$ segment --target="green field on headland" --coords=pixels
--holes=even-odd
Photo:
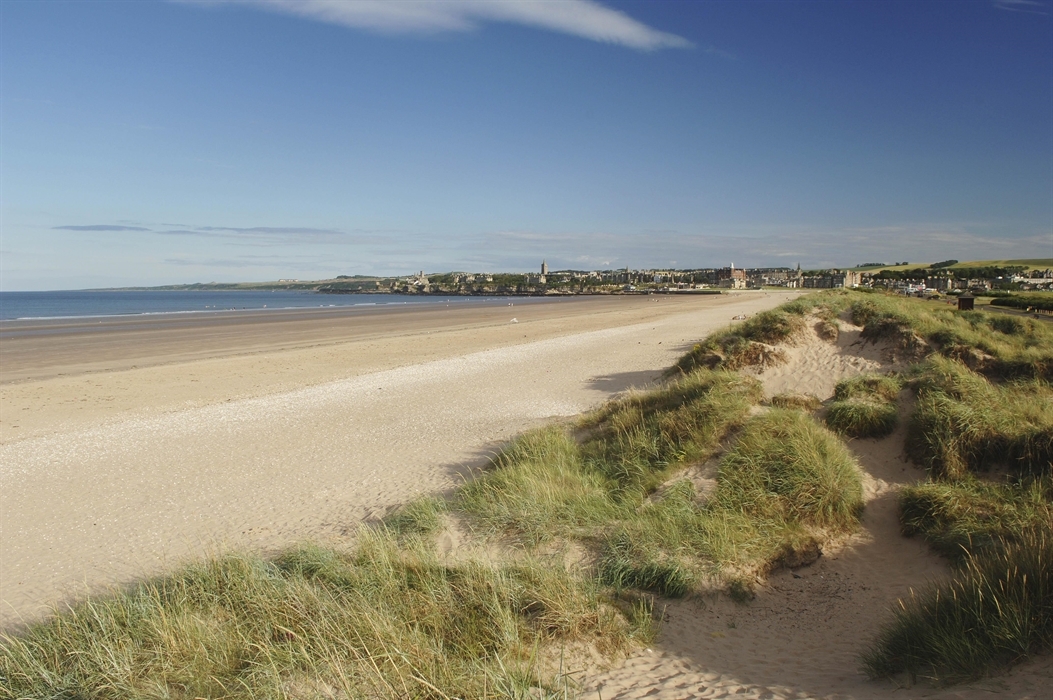
[[[939,262],[929,263],[912,263],[908,262],[888,264],[882,263],[876,263],[860,265],[850,269],[855,271],[876,273],[887,270],[892,271],[903,271],[911,269],[920,269],[933,267],[937,269],[957,270],[963,269],[1021,267],[1026,271],[1036,270],[1043,270],[1053,268],[1053,258],[1035,258],[1033,259],[1009,259],[962,261],[945,261],[951,263],[944,265]]]
[[[505,446],[487,468],[449,497],[415,500],[381,523],[363,527],[354,543],[343,549],[304,545],[271,558],[243,553],[200,562],[112,594],[79,601],[0,640],[0,699],[165,697],[574,698],[575,681],[567,672],[578,654],[609,658],[655,640],[663,598],[721,593],[747,606],[766,577],[778,569],[808,566],[826,546],[860,529],[863,471],[845,437],[887,435],[895,426],[903,386],[915,396],[904,449],[928,476],[900,494],[903,534],[922,538],[955,564],[950,580],[917,583],[914,596],[900,603],[861,661],[869,674],[954,681],[983,675],[1053,648],[1053,330],[1048,323],[876,293],[839,290],[805,296],[704,339],[677,362],[657,389],[626,395],[570,423],[558,423],[526,433]],[[848,319],[862,328],[862,338],[897,354],[900,371],[843,380],[825,405],[809,397],[777,396],[766,407],[759,381],[747,371],[788,362],[785,347],[810,327],[831,340]],[[439,552],[439,536],[456,530],[467,543],[450,556]],[[689,477],[689,468],[713,467],[709,486]]]

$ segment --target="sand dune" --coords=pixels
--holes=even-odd
[[[859,668],[859,655],[879,629],[893,603],[927,581],[947,575],[950,567],[921,541],[900,535],[896,494],[901,486],[920,480],[924,474],[903,456],[906,419],[912,403],[908,390],[900,396],[900,425],[892,435],[878,440],[849,440],[849,444],[864,470],[866,506],[861,531],[836,548],[828,548],[817,563],[794,572],[780,571],[759,587],[756,600],[741,606],[720,595],[669,602],[663,611],[662,633],[652,648],[639,651],[613,669],[590,677],[585,696],[605,699],[776,698],[1049,698],[1053,681],[1053,659],[1048,655],[1014,669],[1010,675],[946,689],[918,685],[908,688],[868,681]],[[871,371],[887,371],[892,368],[885,348],[860,340],[858,328],[843,320],[837,342],[824,341],[811,329],[787,349],[788,363],[758,372],[767,394],[798,393],[829,399],[838,380]]]

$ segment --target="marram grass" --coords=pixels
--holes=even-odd
[[[890,341],[901,356],[914,360],[933,353],[970,363],[973,368],[989,377],[1001,379],[1036,379],[1053,380],[1053,325],[1041,321],[1008,317],[1001,314],[977,311],[959,312],[949,307],[891,295],[874,294],[860,297],[850,304],[854,323],[864,326],[863,337],[875,341]]]
[[[630,644],[633,635],[649,635],[647,615],[622,615],[604,600],[597,585],[548,563],[528,560],[507,567],[470,562],[453,566],[440,563],[426,547],[399,545],[388,533],[365,534],[356,551],[346,554],[318,547],[293,549],[272,561],[236,554],[188,567],[162,579],[145,582],[128,591],[86,601],[13,637],[4,638],[0,647],[0,698],[81,698],[93,700],[159,697],[288,698],[436,698],[561,697],[554,668],[537,655],[542,647],[586,641],[609,653]]]
[[[855,438],[878,438],[887,436],[893,432],[898,422],[898,412],[896,404],[862,399],[851,399],[830,403],[825,420],[828,426],[837,432]]]
[[[993,668],[1018,662],[1053,646],[1053,537],[1047,528],[1022,532],[1013,542],[1004,542],[995,548],[966,556],[954,578],[947,582],[929,585],[899,603],[893,612],[893,619],[883,628],[874,644],[863,656],[864,669],[873,678],[905,673],[912,681],[922,677],[940,682],[950,682],[980,677]]]
[[[972,553],[979,552],[1016,539],[1022,533],[1050,525],[1053,521],[1053,481],[1050,477],[996,483],[968,475],[960,479],[928,481],[904,488],[900,496],[901,520],[904,534],[908,536],[921,535],[937,551],[953,560],[960,561]]]
[[[863,505],[860,469],[842,441],[800,411],[775,409],[750,420],[721,462],[715,491],[707,500],[699,500],[690,480],[678,481],[657,500],[641,507],[633,518],[624,520],[608,540],[600,568],[606,583],[644,588],[666,595],[680,595],[704,578],[742,581],[783,566],[797,566],[815,560],[823,537],[849,532],[856,527]]]
[[[770,401],[771,405],[778,408],[796,409],[811,412],[818,410],[823,405],[818,397],[810,394],[779,394],[772,397]]]
[[[971,471],[982,471],[1003,465],[1018,474],[1050,474],[1053,469],[1053,389],[1043,381],[1023,380],[1000,385],[992,383],[958,361],[934,357],[918,368],[916,383],[918,400],[909,426],[907,448],[913,459],[937,476],[952,479],[959,478]]]

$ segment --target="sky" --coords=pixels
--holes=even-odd
[[[140,2],[0,1],[0,290],[33,290],[434,272],[554,269],[761,266],[832,267],[877,262],[1053,257],[1053,0],[890,2],[707,2],[279,0]]]

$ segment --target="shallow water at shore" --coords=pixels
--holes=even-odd
[[[278,310],[369,306],[399,306],[443,303],[474,304],[499,303],[509,301],[504,297],[452,297],[395,294],[322,294],[309,291],[273,290],[73,290],[34,292],[0,292],[0,321],[67,319],[168,314],[221,313],[239,310]],[[521,298],[525,302],[531,298]]]

